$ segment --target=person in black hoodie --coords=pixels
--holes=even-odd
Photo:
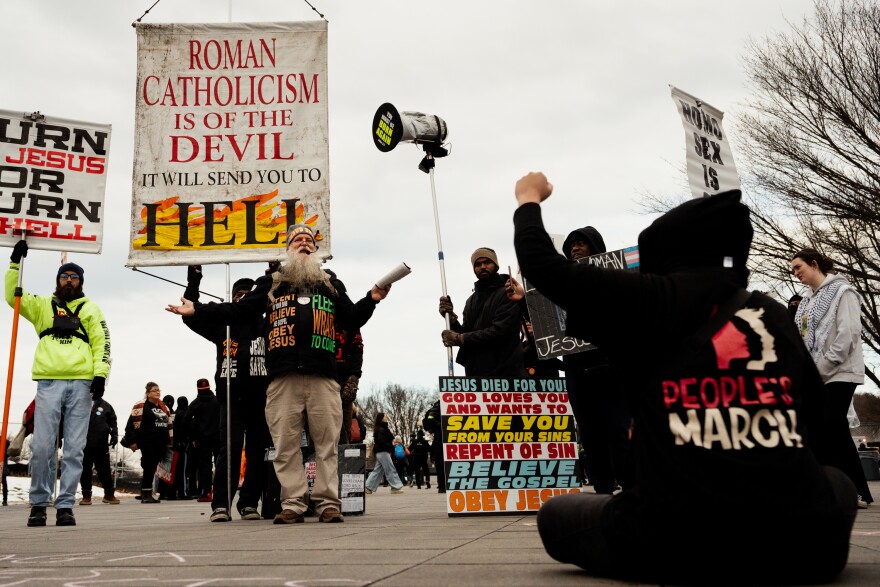
[[[566,355],[562,357],[569,399],[579,430],[581,444],[584,450],[584,461],[587,475],[596,493],[612,494],[618,486],[626,488],[628,484],[628,461],[631,421],[623,396],[619,388],[620,378],[613,373],[610,367],[607,353],[597,347],[582,352]],[[598,231],[590,225],[570,232],[562,246],[563,253],[568,259],[576,261],[585,260],[590,256],[607,252],[604,240]]]
[[[118,439],[117,417],[113,408],[107,401],[100,398],[92,401],[92,405],[87,436],[87,440],[83,455],[83,469],[80,481],[82,489],[82,498],[79,505],[91,505],[92,491],[92,468],[96,470],[104,491],[103,503],[114,504],[120,504],[119,499],[115,497],[114,482],[111,472],[109,453],[109,448],[116,446]]]
[[[499,273],[498,257],[493,249],[483,247],[475,250],[471,257],[471,264],[477,279],[474,285],[474,293],[466,300],[463,312],[463,322],[459,323],[449,296],[441,296],[439,307],[441,317],[450,314],[450,328],[441,332],[443,345],[460,347],[455,361],[464,367],[466,376],[511,377],[526,377],[520,338],[520,308],[505,295],[505,283],[510,276]]]
[[[211,389],[209,381],[203,378],[197,381],[197,396],[187,409],[186,426],[189,440],[192,445],[195,458],[198,477],[199,502],[212,502],[212,489],[213,467],[222,443],[220,435],[221,417],[221,406]]]
[[[160,388],[156,382],[148,382],[145,387],[145,401],[139,402],[133,407],[125,428],[125,434],[121,442],[122,446],[129,448],[133,451],[141,450],[142,481],[141,486],[141,503],[160,503],[152,494],[153,479],[159,462],[164,458],[167,448],[171,443],[171,412],[160,399]]]
[[[220,408],[219,450],[214,473],[210,522],[222,522],[231,520],[229,487],[234,497],[238,487],[242,449],[245,449],[245,473],[236,507],[243,520],[257,520],[261,518],[257,508],[267,483],[268,468],[265,459],[265,451],[269,444],[269,434],[265,411],[268,376],[265,363],[266,349],[259,318],[249,318],[238,320],[229,326],[229,341],[226,325],[204,316],[186,316],[181,319],[194,332],[215,344],[216,352],[215,384]],[[183,296],[194,303],[199,300],[199,286],[202,274],[201,265],[188,267],[188,286]],[[232,290],[232,302],[237,303],[254,287],[254,279],[242,278],[233,283]],[[227,465],[227,435],[231,448],[231,457]],[[232,395],[227,402],[227,385],[232,388]],[[229,350],[229,368],[227,373],[227,346]],[[232,407],[227,418],[227,403]],[[227,429],[227,419],[231,425]]]
[[[814,453],[823,439],[816,436],[821,420],[821,379],[783,305],[762,294],[745,292],[749,274],[746,265],[752,234],[749,212],[737,190],[686,202],[660,217],[639,235],[640,274],[578,263],[560,256],[543,226],[540,203],[550,196],[553,187],[542,173],[531,173],[517,181],[514,243],[523,275],[552,301],[567,311],[566,334],[594,342],[608,354],[613,367],[629,367],[620,372],[635,422],[631,450],[634,472],[633,486],[615,496],[575,493],[552,497],[541,506],[536,522],[547,553],[558,561],[578,565],[593,575],[651,583],[699,584],[810,583],[831,581],[845,567],[856,508],[856,491],[851,481],[837,469],[821,466]]]

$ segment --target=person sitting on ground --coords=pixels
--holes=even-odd
[[[845,567],[856,510],[856,488],[839,469],[822,466],[814,453],[818,440],[811,433],[821,425],[822,380],[784,307],[764,294],[747,292],[748,272],[746,265],[753,232],[748,210],[738,189],[687,202],[667,212],[639,235],[640,273],[577,263],[558,254],[543,224],[540,204],[550,196],[553,187],[542,173],[531,173],[517,181],[514,243],[523,276],[567,313],[566,334],[597,343],[627,378],[623,381],[635,422],[631,446],[634,472],[632,487],[616,495],[577,493],[555,496],[544,503],[537,516],[538,531],[549,555],[558,561],[578,565],[593,575],[656,584],[799,584],[831,581]]]

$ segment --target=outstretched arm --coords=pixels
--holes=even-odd
[[[178,306],[172,304],[166,305],[166,311],[182,316],[192,316],[195,312],[195,308],[192,302],[181,296],[180,300],[182,304]]]

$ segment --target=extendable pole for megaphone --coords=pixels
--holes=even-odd
[[[439,156],[445,156],[448,152],[437,144],[424,143],[424,147],[426,154],[419,166],[419,169],[428,173],[430,179],[436,235],[441,282],[442,296],[447,297],[447,287],[445,275],[445,263],[440,230],[434,172],[435,164],[435,154]],[[448,375],[453,377],[454,373],[453,354],[452,347],[447,347],[447,357]],[[451,329],[451,322],[450,313],[446,313],[445,317],[446,329]]]
[[[0,463],[5,462],[7,443],[7,435],[11,397],[11,393],[14,370],[18,325],[20,313],[21,298],[23,293],[22,286],[22,278],[24,266],[24,257],[19,262],[19,269],[17,285],[14,293],[15,299],[13,307],[13,316],[10,346],[10,351],[7,374],[7,382],[5,395],[3,419],[2,420],[2,434],[0,434]],[[27,230],[21,230],[22,240],[26,240]]]

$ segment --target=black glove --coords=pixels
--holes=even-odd
[[[115,438],[111,438],[109,441],[108,446],[112,448],[113,447],[117,444],[117,439]]]
[[[187,281],[189,284],[198,285],[202,278],[202,269],[201,265],[189,265],[187,272]]]
[[[281,261],[268,261],[268,267],[265,271],[265,275],[271,275],[276,272],[280,269]]]
[[[95,400],[100,399],[104,395],[105,387],[105,378],[101,376],[95,376],[92,381],[90,392],[91,390],[92,399]]]
[[[19,240],[14,246],[10,258],[13,263],[20,263],[21,259],[27,256],[28,248],[27,242],[24,240]]]

